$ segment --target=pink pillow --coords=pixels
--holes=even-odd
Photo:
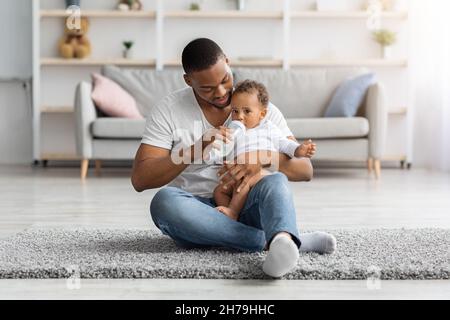
[[[97,107],[104,113],[109,116],[139,119],[143,119],[143,117],[138,110],[135,99],[127,92],[115,82],[99,74],[96,73],[92,75],[94,86],[91,96]]]

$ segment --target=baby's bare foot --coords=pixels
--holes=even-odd
[[[234,210],[230,208],[223,206],[220,206],[216,207],[216,209],[225,215],[234,220],[238,220],[238,213]]]

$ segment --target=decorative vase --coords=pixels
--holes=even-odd
[[[382,54],[382,58],[386,59],[390,59],[391,57],[391,46],[381,46]]]
[[[123,52],[123,58],[126,59],[132,59],[133,57],[133,52],[132,48],[128,49],[124,49]]]
[[[245,0],[236,0],[237,8],[240,12],[241,11],[245,10]]]
[[[80,7],[80,0],[65,0],[66,6],[66,8],[69,8],[71,6],[75,6]]]

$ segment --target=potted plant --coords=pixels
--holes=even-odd
[[[124,48],[123,53],[123,58],[128,59],[132,58],[132,49],[134,42],[132,41],[124,41],[123,44]]]
[[[386,29],[382,29],[372,32],[374,40],[381,45],[382,53],[382,57],[386,59],[391,57],[391,47],[396,41],[396,33],[393,32]]]

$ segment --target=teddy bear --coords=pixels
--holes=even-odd
[[[86,57],[90,55],[91,51],[91,45],[89,40],[86,34],[89,28],[89,22],[87,18],[80,18],[79,28],[69,29],[69,23],[65,23],[65,29],[64,36],[60,40],[58,45],[60,54],[63,57],[67,59],[73,58],[77,58],[81,59]]]

